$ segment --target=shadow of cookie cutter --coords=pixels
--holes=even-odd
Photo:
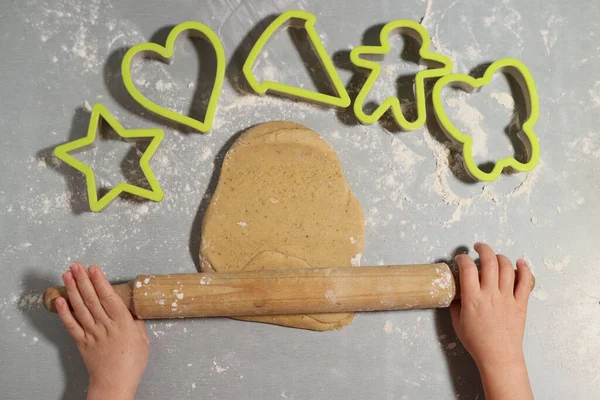
[[[495,181],[506,167],[521,172],[531,171],[537,165],[540,155],[539,142],[535,133],[533,127],[539,115],[539,104],[537,92],[534,80],[526,66],[518,60],[511,58],[507,58],[496,61],[489,66],[482,77],[477,79],[465,74],[450,74],[439,79],[434,86],[432,94],[434,112],[439,125],[446,134],[463,145],[463,158],[467,171],[473,178],[483,181]],[[511,75],[518,84],[525,95],[527,118],[523,123],[520,131],[517,135],[525,146],[528,159],[527,163],[521,163],[513,157],[508,157],[498,160],[490,173],[482,171],[473,159],[472,148],[473,141],[471,137],[461,132],[449,119],[444,109],[444,104],[441,94],[442,89],[447,85],[456,86],[469,93],[479,90],[481,87],[489,84],[493,76],[499,70]]]
[[[190,127],[200,132],[206,132],[211,129],[216,108],[221,92],[225,74],[226,56],[220,40],[212,30],[200,22],[188,21],[175,26],[169,33],[164,46],[151,42],[140,43],[131,47],[125,54],[121,66],[123,81],[126,89],[135,101],[143,107],[160,116],[165,118]],[[131,73],[131,64],[134,57],[140,53],[147,56],[152,54],[159,55],[155,58],[166,60],[169,64],[173,60],[175,42],[179,35],[185,31],[191,36],[197,36],[206,40],[214,47],[216,58],[216,70],[212,92],[207,105],[204,119],[201,121],[165,108],[147,99],[136,87],[132,80]]]
[[[426,106],[425,79],[432,78],[437,78],[451,73],[453,66],[451,61],[448,57],[429,51],[431,41],[429,35],[423,26],[417,22],[410,20],[396,20],[386,24],[380,31],[380,46],[358,46],[350,51],[350,60],[359,70],[370,71],[367,79],[354,100],[354,114],[359,121],[364,124],[372,124],[379,120],[387,110],[391,109],[393,116],[400,128],[406,131],[412,131],[420,128],[426,123]],[[387,54],[391,49],[389,37],[392,32],[398,30],[420,42],[419,57],[420,55],[420,64],[430,66],[435,63],[443,65],[439,68],[428,68],[415,73],[415,100],[417,108],[417,119],[411,122],[405,118],[399,101],[397,97],[388,97],[375,110],[372,114],[365,114],[364,109],[364,103],[381,72],[381,65],[376,61],[361,58],[362,55],[381,56]]]
[[[164,194],[150,167],[149,162],[164,136],[163,130],[157,128],[149,129],[126,130],[102,104],[98,103],[93,106],[86,137],[57,146],[54,150],[54,155],[68,165],[81,172],[85,175],[90,211],[99,212],[122,192],[126,192],[152,201],[159,202],[163,200]],[[105,195],[98,199],[95,175],[91,168],[69,154],[74,151],[93,146],[97,134],[102,124],[103,119],[119,136],[125,139],[153,138],[140,159],[140,166],[150,186],[150,190],[124,182],[120,183],[108,191]]]
[[[349,107],[351,101],[346,89],[339,76],[332,61],[327,52],[315,28],[316,16],[307,12],[299,10],[291,10],[282,14],[271,23],[260,36],[249,53],[242,68],[243,73],[251,88],[258,94],[262,95],[269,91],[290,96],[294,98],[305,99],[321,104],[343,108]],[[338,96],[334,96],[268,80],[259,83],[253,72],[252,68],[258,55],[269,40],[277,31],[286,27],[299,28],[304,28],[308,35],[313,50],[316,54],[326,72],[330,82]]]

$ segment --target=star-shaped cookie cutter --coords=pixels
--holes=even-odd
[[[190,127],[200,132],[206,132],[211,129],[216,108],[221,92],[225,74],[226,56],[220,40],[210,28],[199,22],[189,21],[177,25],[170,31],[164,46],[150,42],[140,43],[131,47],[125,54],[121,66],[123,81],[126,89],[132,97],[136,101],[143,107],[162,117]],[[181,114],[158,105],[145,97],[137,88],[133,82],[131,75],[131,64],[134,57],[142,52],[145,56],[156,54],[169,63],[173,58],[175,42],[179,35],[186,31],[191,36],[198,36],[208,41],[214,48],[216,59],[216,70],[212,92],[207,105],[203,121]]]
[[[269,91],[290,96],[294,98],[304,99],[325,105],[343,108],[349,107],[351,101],[346,89],[339,76],[332,61],[327,52],[315,28],[316,16],[310,13],[299,10],[289,10],[280,15],[268,26],[255,43],[243,65],[242,71],[250,87],[258,94],[262,95]],[[327,74],[329,80],[338,96],[326,94],[267,80],[261,83],[257,79],[252,70],[257,57],[271,37],[279,30],[286,27],[305,28],[313,50],[318,57]]]
[[[123,127],[102,104],[98,103],[93,106],[87,133],[83,138],[57,146],[54,150],[54,155],[65,163],[85,174],[90,211],[99,212],[122,192],[126,192],[146,199],[158,202],[162,201],[164,194],[149,165],[149,161],[164,137],[164,132],[160,129],[146,129],[128,130]],[[96,181],[94,171],[89,167],[69,154],[70,153],[93,145],[103,119],[120,137],[127,139],[153,138],[140,159],[140,166],[151,189],[139,187],[125,182],[120,183],[108,191],[105,195],[98,199]]]
[[[350,60],[359,70],[370,71],[367,79],[356,97],[353,109],[356,117],[362,124],[372,124],[378,121],[389,108],[393,115],[400,128],[406,131],[411,131],[421,128],[426,121],[426,106],[425,79],[432,78],[437,78],[451,73],[453,66],[451,61],[448,57],[429,51],[431,41],[428,33],[422,25],[412,20],[396,20],[386,24],[380,31],[380,46],[358,46],[350,51]],[[387,54],[391,49],[388,36],[394,31],[399,31],[416,39],[421,45],[419,50],[420,64],[430,67],[434,64],[441,64],[440,68],[428,68],[415,73],[415,99],[417,110],[417,119],[411,122],[404,117],[398,97],[388,97],[378,106],[372,114],[365,114],[364,109],[365,101],[381,72],[381,67],[378,62],[360,57],[365,56],[376,57]]]
[[[436,118],[443,131],[463,145],[463,157],[466,168],[469,174],[476,179],[483,181],[495,181],[506,167],[521,172],[531,171],[537,165],[540,155],[539,141],[533,129],[539,115],[539,102],[535,82],[527,67],[521,61],[511,58],[497,60],[489,66],[482,77],[477,79],[465,74],[450,74],[439,79],[434,86],[432,94],[433,106]],[[469,93],[489,84],[494,74],[500,70],[511,75],[519,85],[524,94],[527,118],[521,125],[521,129],[517,135],[526,147],[528,161],[523,163],[512,157],[508,157],[498,160],[490,173],[481,170],[474,160],[472,152],[473,139],[459,130],[451,121],[445,111],[441,93],[444,86],[449,85],[456,86]]]

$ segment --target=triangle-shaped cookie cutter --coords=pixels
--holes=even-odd
[[[316,16],[307,12],[299,10],[289,10],[278,17],[270,24],[260,36],[248,55],[242,68],[244,76],[252,89],[257,93],[262,95],[269,91],[289,96],[293,98],[304,99],[325,105],[343,108],[349,107],[351,101],[346,89],[339,76],[332,61],[327,52],[315,28]],[[260,83],[254,74],[253,69],[257,57],[271,37],[279,30],[287,27],[296,28],[305,28],[313,50],[320,60],[322,65],[337,96],[322,93],[268,80]]]

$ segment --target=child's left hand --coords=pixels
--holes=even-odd
[[[65,272],[62,277],[65,284],[70,303],[76,316],[74,316],[64,298],[58,298],[55,303],[61,320],[75,341],[90,375],[90,382],[88,390],[88,399],[109,399],[114,400],[133,399],[147,363],[149,350],[149,344],[144,322],[134,319],[125,305],[97,266],[91,266],[87,271],[81,263],[73,263],[69,271]]]

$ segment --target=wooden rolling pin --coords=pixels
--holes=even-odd
[[[363,267],[357,268],[336,268],[281,270],[267,270],[251,272],[197,273],[161,275],[140,275],[134,281],[113,286],[133,315],[143,319],[262,315],[397,310],[421,308],[436,308],[449,306],[459,292],[455,278],[447,264],[434,264]],[[48,311],[57,312],[53,301],[60,296],[68,299],[64,287],[51,287],[45,291],[43,301]]]

